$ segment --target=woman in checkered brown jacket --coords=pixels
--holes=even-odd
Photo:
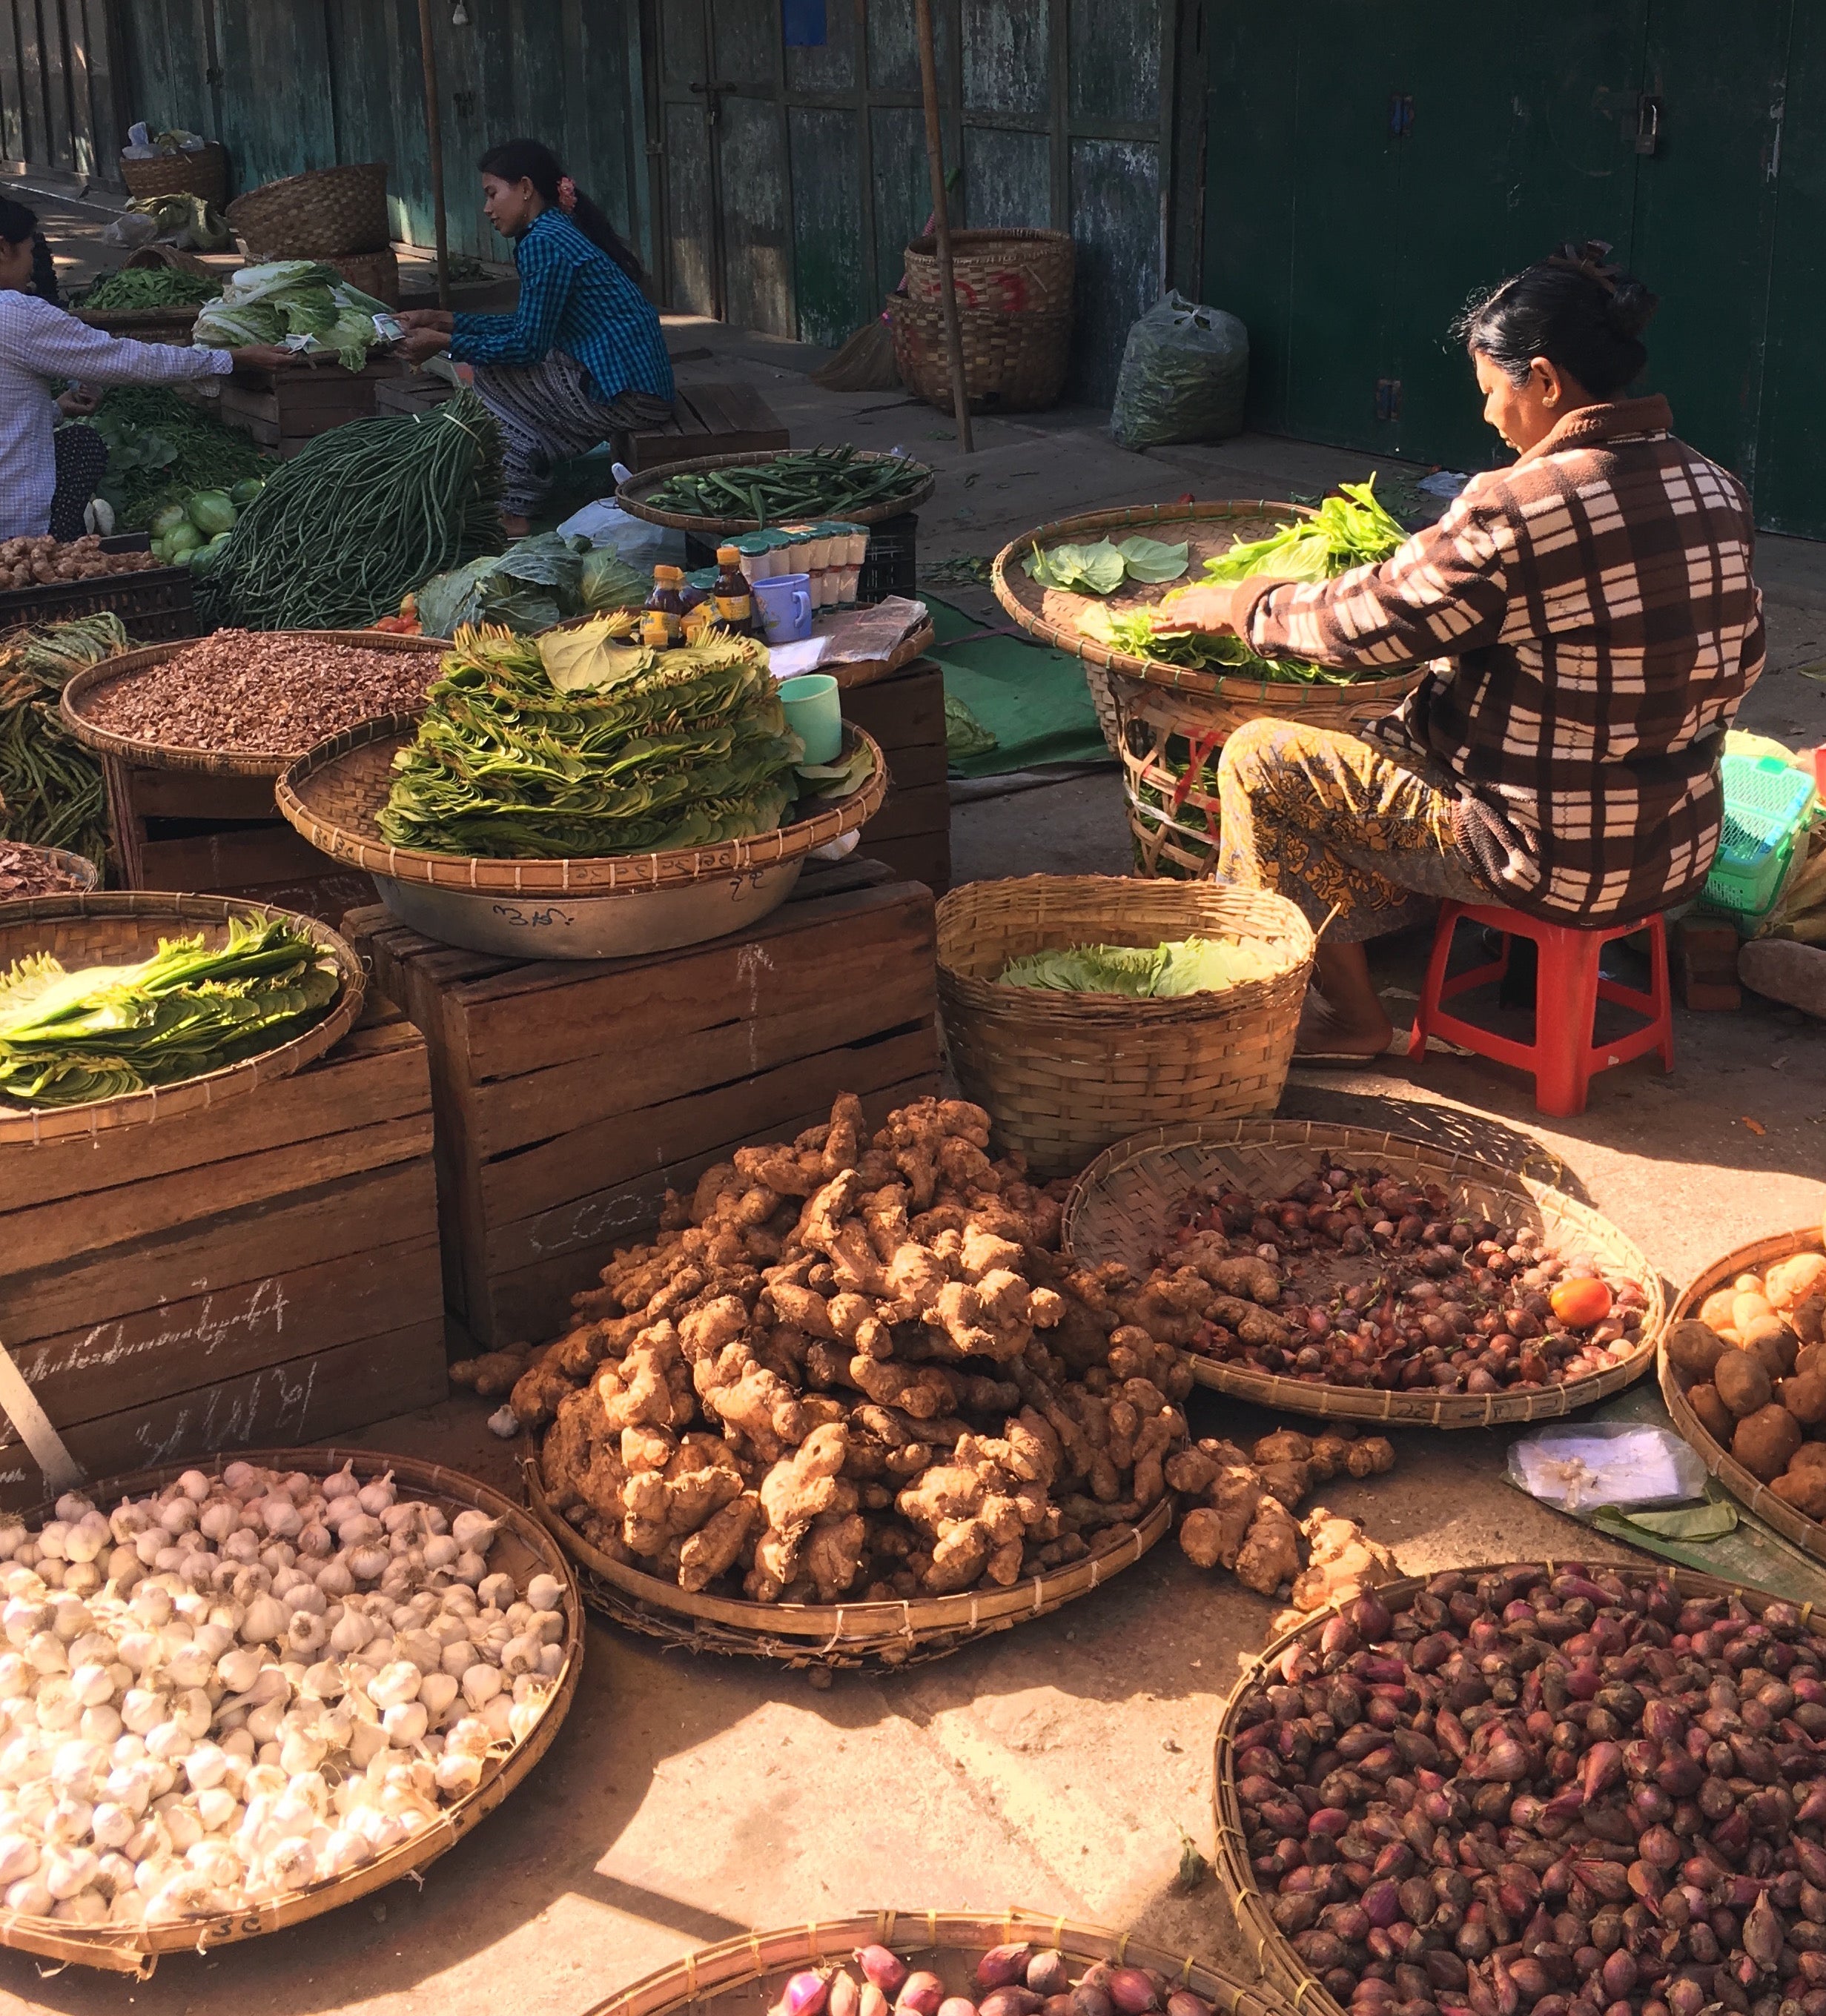
[[[1490,423],[1518,455],[1512,465],[1475,476],[1443,517],[1382,563],[1318,585],[1254,581],[1188,592],[1174,603],[1173,624],[1237,633],[1254,650],[1375,675],[1421,661],[1428,675],[1398,711],[1363,737],[1261,719],[1231,736],[1220,759],[1221,878],[1284,892],[1325,931],[1299,1046],[1305,1052],[1374,1057],[1394,1035],[1370,980],[1363,941],[1421,920],[1429,899],[1494,902],[1571,926],[1641,919],[1696,894],[1716,851],[1723,812],[1718,760],[1725,731],[1764,662],[1761,598],[1752,578],[1752,524],[1738,481],[1674,437],[1665,399],[1625,394],[1648,362],[1641,336],[1657,304],[1642,283],[1605,264],[1608,246],[1565,250],[1500,285],[1460,323]]]

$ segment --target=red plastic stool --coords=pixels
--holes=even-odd
[[[1584,1111],[1590,1079],[1596,1072],[1659,1050],[1665,1071],[1673,1068],[1673,1028],[1664,923],[1659,913],[1641,923],[1584,931],[1552,925],[1502,907],[1447,902],[1443,903],[1412,1037],[1411,1054],[1417,1062],[1424,1057],[1428,1035],[1436,1035],[1483,1057],[1515,1067],[1534,1077],[1536,1111],[1550,1116],[1572,1116]],[[1453,996],[1500,981],[1507,970],[1511,939],[1518,935],[1532,939],[1539,949],[1533,1042],[1518,1042],[1445,1012],[1441,1004]],[[1644,993],[1600,977],[1600,958],[1604,945],[1646,928],[1650,935],[1651,992]],[[1448,979],[1447,970],[1457,926],[1462,921],[1493,930],[1502,936],[1502,950],[1495,961]],[[1611,1002],[1646,1018],[1644,1026],[1613,1041],[1595,1046],[1593,1040],[1598,1002]]]

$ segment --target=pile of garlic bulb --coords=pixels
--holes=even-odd
[[[349,1873],[422,1832],[536,1724],[554,1692],[565,1656],[564,1584],[540,1573],[523,1589],[486,1562],[499,1524],[477,1510],[456,1514],[398,1496],[391,1479],[274,1472],[236,1461],[213,1478],[193,1470],[157,1494],[103,1513],[78,1493],[63,1496],[41,1531],[0,1522],[0,1893],[8,1910],[92,1928],[150,1925],[234,1912]]]

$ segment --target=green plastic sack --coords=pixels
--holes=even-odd
[[[1158,304],[1130,326],[1111,413],[1111,431],[1118,444],[1132,449],[1172,442],[1224,440],[1241,431],[1248,380],[1249,339],[1243,322],[1224,311],[1192,303],[1170,290]]]

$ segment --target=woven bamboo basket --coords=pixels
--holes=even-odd
[[[171,305],[121,310],[75,311],[75,319],[110,334],[144,342],[189,345],[200,310],[197,305]]]
[[[185,638],[116,655],[80,670],[64,685],[59,711],[75,738],[92,750],[137,768],[186,771],[212,776],[277,776],[302,751],[278,754],[211,750],[139,740],[103,727],[91,718],[90,711],[97,699],[121,686],[144,679],[159,666],[196,641]],[[366,630],[280,632],[268,634],[295,641],[310,640],[326,645],[439,657],[450,648],[446,639]],[[434,666],[427,671],[427,686],[437,676]]]
[[[1213,1797],[1219,1873],[1246,1946],[1270,1989],[1283,1993],[1309,2016],[1346,2016],[1346,2012],[1308,1969],[1273,1920],[1270,1906],[1251,1866],[1237,1780],[1235,1735],[1237,1717],[1252,1689],[1273,1683],[1273,1669],[1295,1642],[1314,1642],[1340,1605],[1314,1613],[1274,1640],[1247,1666],[1225,1707],[1215,1744]],[[1461,1571],[1471,1577],[1535,1566],[1554,1574],[1571,1568],[1597,1568],[1667,1583],[1684,1597],[1734,1597],[1757,1615],[1776,1598],[1703,1574],[1664,1565],[1651,1568],[1586,1553],[1574,1562],[1492,1564]],[[1377,1597],[1392,1611],[1425,1587],[1429,1577],[1412,1577],[1377,1588]]]
[[[123,153],[118,164],[122,180],[131,197],[144,200],[173,194],[193,193],[219,211],[226,203],[228,186],[228,158],[225,149],[218,142],[209,142],[200,149],[159,154],[148,158],[129,159]]]
[[[338,254],[328,261],[350,285],[391,308],[398,308],[400,299],[400,279],[398,258],[390,245],[370,252]]]
[[[528,1503],[574,1566],[586,1601],[606,1618],[667,1643],[695,1651],[760,1657],[793,1669],[895,1670],[947,1655],[974,1641],[1050,1614],[1131,1566],[1170,1530],[1171,1494],[1137,1523],[1105,1528],[1079,1561],[1008,1588],[992,1587],[960,1594],[902,1600],[819,1605],[767,1604],[686,1592],[677,1585],[614,1561],[586,1541],[548,1502],[536,1452],[529,1445],[521,1457]]]
[[[1282,1093],[1315,949],[1313,934],[1298,909],[1283,897],[1211,883],[1179,884],[1123,878],[1038,877],[963,884],[940,900],[937,916],[939,995],[947,1052],[965,1096],[988,1109],[1003,1147],[1021,1151],[1042,1177],[1072,1174],[1114,1142],[1190,1112],[1212,1119],[1272,1114]],[[1095,942],[1144,946],[1189,936],[1237,937],[1270,947],[1280,964],[1275,976],[1216,992],[1157,999],[1061,992],[999,984],[996,977],[1010,959],[1041,949]]]
[[[1004,412],[1043,411],[1057,402],[1067,376],[1075,317],[1070,310],[1039,312],[960,307],[958,312],[967,403],[972,411]],[[888,315],[896,366],[906,387],[927,403],[948,413],[954,409],[949,348],[942,308],[938,302],[896,295],[889,297]]]
[[[1217,761],[1224,740],[1244,722],[1269,716],[1352,733],[1390,712],[1424,675],[1421,667],[1388,679],[1354,681],[1345,686],[1224,676],[1114,651],[1080,632],[1078,621],[1097,599],[1117,610],[1157,603],[1165,589],[1133,584],[1101,599],[1040,586],[1021,564],[1032,547],[1140,532],[1169,543],[1190,545],[1190,580],[1205,561],[1237,543],[1264,537],[1288,519],[1311,515],[1302,507],[1270,499],[1126,507],[1057,520],[1019,535],[996,556],[991,581],[1000,604],[1028,634],[1081,660],[1105,741],[1125,767],[1125,790],[1138,869],[1144,874],[1196,877],[1211,873],[1218,847]]]
[[[1594,1257],[1641,1285],[1647,1303],[1637,1349],[1608,1371],[1576,1381],[1478,1395],[1328,1385],[1188,1354],[1198,1383],[1267,1407],[1326,1419],[1460,1429],[1560,1417],[1626,1388],[1650,1368],[1666,1316],[1662,1280],[1641,1250],[1607,1219],[1529,1173],[1382,1131],[1313,1121],[1243,1121],[1163,1127],[1118,1144],[1088,1166],[1074,1184],[1064,1213],[1062,1246],[1085,1264],[1118,1262],[1144,1276],[1171,1243],[1181,1200],[1194,1186],[1230,1179],[1252,1193],[1278,1195],[1310,1173],[1319,1154],[1370,1163],[1388,1173],[1442,1185],[1453,1208],[1527,1228]]]
[[[1685,1387],[1668,1357],[1664,1339],[1657,1356],[1658,1377],[1664,1402],[1679,1432],[1701,1456],[1709,1472],[1745,1506],[1810,1557],[1826,1561],[1826,1528],[1776,1496],[1713,1438],[1688,1405]],[[1741,1273],[1756,1273],[1795,1255],[1822,1251],[1821,1227],[1813,1225],[1753,1241],[1727,1254],[1698,1275],[1678,1297],[1669,1319],[1670,1324],[1695,1317],[1707,1296]]]
[[[101,874],[95,864],[83,855],[66,849],[10,842],[0,838],[0,854],[22,852],[41,858],[48,866],[64,878],[64,888],[48,893],[52,896],[91,893],[98,885]],[[33,899],[0,898],[0,918],[6,915],[6,906],[13,902]]]
[[[299,258],[333,261],[347,254],[379,252],[389,247],[391,238],[387,200],[387,165],[381,161],[311,171],[267,183],[236,199],[225,211],[227,221],[243,240],[250,259]]]
[[[920,1968],[938,1975],[949,1996],[981,1996],[969,1984],[977,1960],[994,1946],[1027,1942],[1039,1949],[1057,1947],[1078,1967],[1100,1961],[1148,1969],[1206,1999],[1226,2016],[1291,2016],[1288,2005],[1262,1983],[1244,1985],[1193,1957],[1177,1957],[1133,1940],[1129,1934],[1011,1908],[998,1913],[884,1909],[845,1918],[743,1935],[687,1955],[594,2005],[586,2016],[676,2016],[686,2011],[705,2016],[755,2016],[778,2002],[787,1978],[802,1968],[830,1967],[848,1962],[855,1949],[869,1944],[884,1945]]]
[[[646,499],[672,476],[710,470],[757,466],[777,458],[767,453],[719,455],[680,461],[644,470],[618,486],[616,502],[632,515],[654,524],[686,531],[702,537],[726,533],[737,534],[761,529],[760,521],[751,515],[735,517],[702,517],[672,512],[650,504]],[[913,489],[888,502],[842,511],[843,523],[872,525],[913,511],[931,495],[937,482],[937,473],[916,463],[910,466],[922,468],[922,480]],[[875,451],[858,451],[855,460],[866,463],[899,459]]]
[[[124,267],[146,268],[166,266],[191,273],[202,278],[222,279],[225,275],[199,254],[174,246],[156,242],[139,247],[129,254],[122,262]]]
[[[171,1464],[83,1487],[99,1506],[158,1489],[193,1467],[212,1474],[232,1460],[324,1476],[351,1460],[363,1481],[390,1474],[405,1491],[452,1512],[474,1507],[502,1522],[489,1554],[489,1568],[512,1573],[520,1586],[535,1573],[550,1574],[564,1585],[565,1659],[547,1710],[531,1732],[505,1755],[489,1759],[477,1788],[451,1804],[422,1833],[345,1876],[219,1917],[145,1927],[83,1928],[0,1909],[0,1944],[62,1962],[149,1978],[165,1953],[200,1953],[286,1928],[358,1899],[409,1875],[416,1879],[506,1798],[549,1749],[574,1698],[584,1653],[584,1614],[577,1583],[562,1553],[524,1510],[484,1483],[434,1463],[368,1449],[310,1448],[227,1452],[202,1463]],[[40,1507],[27,1523],[49,1517],[49,1507]]]
[[[128,963],[153,956],[161,939],[200,934],[211,946],[225,941],[230,919],[282,919],[330,952],[341,975],[342,989],[326,1016],[310,1028],[265,1054],[173,1085],[73,1107],[31,1110],[0,1099],[0,1143],[31,1143],[72,1139],[208,1108],[295,1072],[329,1050],[354,1025],[362,1010],[366,980],[362,963],[344,939],[314,918],[252,902],[208,895],[134,892],[55,895],[0,905],[0,970],[33,953],[50,952],[69,970],[98,963]]]
[[[375,874],[435,887],[530,895],[636,891],[685,886],[803,856],[863,825],[880,809],[889,783],[885,760],[878,745],[862,730],[848,729],[873,752],[874,770],[862,789],[812,817],[771,833],[711,847],[640,855],[571,859],[472,859],[396,847],[381,837],[373,822],[391,790],[393,755],[416,732],[412,720],[397,717],[369,722],[315,748],[283,771],[275,792],[280,812],[310,844],[327,855]]]
[[[1069,312],[1073,304],[1076,246],[1068,233],[1047,229],[1009,228],[960,230],[950,233],[953,290],[960,308],[1030,314]],[[906,296],[917,303],[938,304],[943,297],[935,237],[927,235],[910,241],[904,255]]]

